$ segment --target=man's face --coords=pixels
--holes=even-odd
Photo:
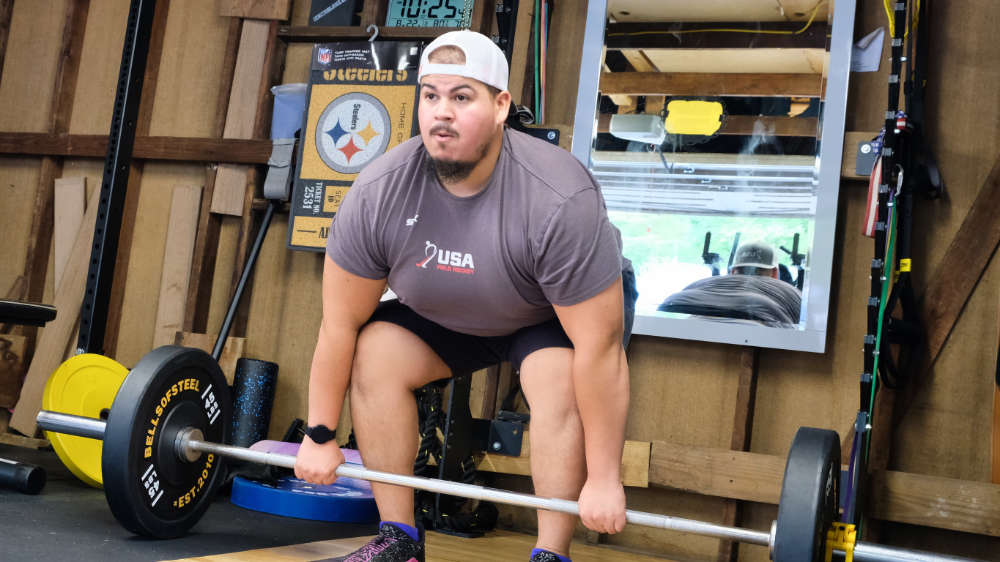
[[[503,92],[494,98],[484,84],[476,80],[460,76],[438,74],[425,76],[421,81],[418,119],[422,140],[431,158],[437,162],[475,164],[485,156],[487,147],[506,118],[508,93]]]

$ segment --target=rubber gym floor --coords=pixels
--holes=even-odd
[[[150,561],[194,559],[204,561],[321,561],[353,551],[377,531],[375,525],[331,523],[281,517],[247,510],[231,504],[227,495],[220,494],[188,535],[173,540],[153,540],[136,537],[117,523],[107,505],[103,491],[88,486],[69,473],[52,450],[35,450],[0,444],[0,457],[42,466],[47,474],[47,483],[39,495],[27,495],[0,487],[0,560],[7,562],[21,561],[104,560]],[[479,539],[465,539],[431,532],[427,539],[427,562],[525,561],[535,540],[533,536],[506,531],[497,531]],[[609,548],[574,544],[573,558],[575,562],[593,562],[614,560],[644,562],[664,559],[623,552]]]

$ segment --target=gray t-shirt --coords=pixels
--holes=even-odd
[[[404,142],[368,165],[358,176],[333,219],[326,252],[341,268],[356,275],[373,279],[388,278],[389,285],[402,302],[421,315],[452,330],[479,336],[502,336],[554,317],[552,305],[569,306],[593,297],[615,281],[623,269],[620,234],[609,221],[600,188],[586,169],[568,152],[523,133],[507,129],[496,168],[482,191],[470,197],[453,196],[438,181],[419,136]]]

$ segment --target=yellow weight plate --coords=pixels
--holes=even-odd
[[[44,390],[42,402],[43,409],[85,417],[97,418],[102,416],[102,411],[109,410],[119,389],[128,373],[128,369],[112,359],[96,354],[79,354],[62,363],[49,379]],[[76,476],[89,485],[100,488],[103,484],[101,472],[102,441],[47,431],[46,435],[63,464]]]
[[[714,134],[720,129],[723,112],[723,107],[721,103],[716,101],[686,100],[672,100],[666,105],[667,115],[664,125],[666,131],[670,134],[697,135],[709,136]]]

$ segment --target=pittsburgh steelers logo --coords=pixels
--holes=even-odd
[[[384,152],[390,140],[391,126],[388,111],[378,99],[365,93],[353,92],[338,97],[329,103],[322,113],[316,127],[316,145],[320,156],[324,163],[337,172],[348,174],[357,173],[372,160]]]

